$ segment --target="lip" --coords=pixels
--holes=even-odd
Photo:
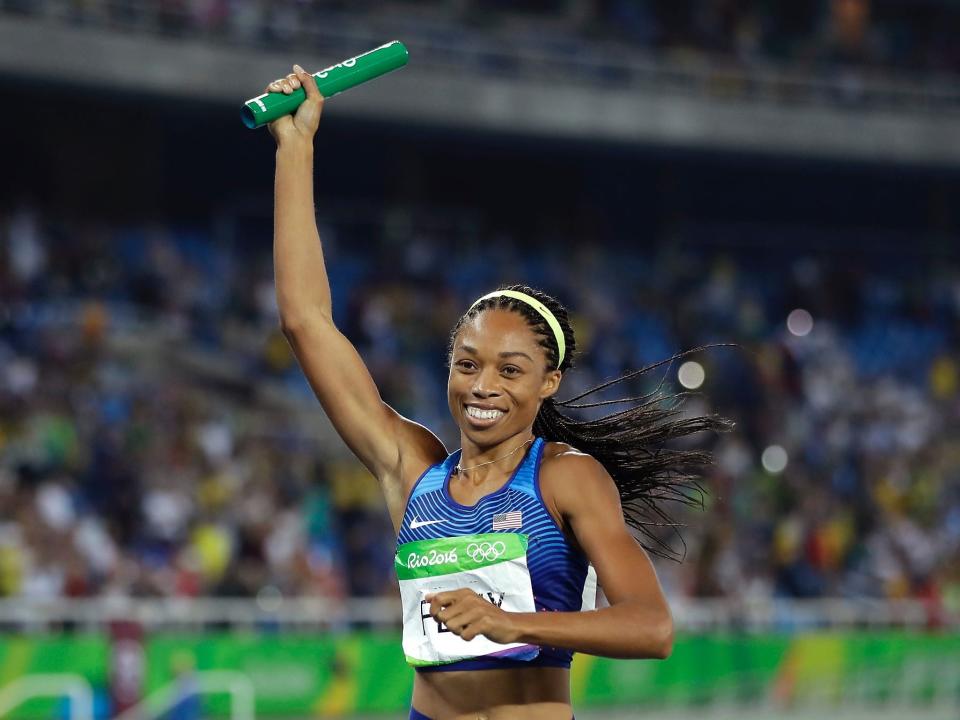
[[[475,403],[465,403],[463,407],[472,407],[483,410],[499,410],[502,412],[506,412],[504,409],[491,404]]]
[[[474,403],[470,403],[463,406],[463,415],[468,423],[473,427],[479,429],[489,428],[497,423],[505,416],[506,412],[500,408],[493,406]],[[472,407],[485,410],[500,410],[503,414],[498,417],[491,419],[478,419],[470,416],[466,409],[468,407]]]

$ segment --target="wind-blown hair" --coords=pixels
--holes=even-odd
[[[696,393],[684,392],[668,395],[661,393],[662,379],[654,391],[644,395],[594,402],[577,402],[606,388],[646,373],[711,345],[683,352],[651,365],[627,373],[563,401],[548,398],[543,402],[533,425],[533,433],[549,441],[563,442],[595,458],[610,474],[618,489],[626,523],[640,534],[638,540],[647,551],[662,557],[680,560],[685,556],[686,546],[675,522],[663,504],[667,500],[702,509],[705,491],[700,482],[702,471],[714,462],[713,454],[703,451],[668,448],[667,442],[703,431],[725,432],[733,429],[733,422],[716,415],[677,418],[683,398]],[[451,332],[448,350],[448,366],[451,360],[456,336],[463,325],[487,309],[496,308],[520,313],[538,336],[548,360],[548,370],[557,369],[565,371],[573,366],[576,343],[566,308],[554,298],[539,290],[523,285],[508,285],[498,289],[524,292],[546,305],[557,319],[563,332],[566,348],[565,356],[558,369],[559,350],[554,333],[540,313],[523,301],[503,296],[483,300],[468,310],[458,321]],[[592,420],[578,420],[562,412],[560,408],[576,410],[617,404],[635,402],[632,407]],[[684,552],[677,552],[659,530],[667,527],[679,538]],[[675,405],[663,407],[664,401],[678,399]]]

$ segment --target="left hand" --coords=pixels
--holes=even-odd
[[[517,613],[508,613],[470,589],[460,589],[428,595],[424,599],[430,601],[430,615],[442,623],[452,632],[468,642],[478,635],[483,635],[493,642],[504,644],[518,642],[519,630],[513,617]]]

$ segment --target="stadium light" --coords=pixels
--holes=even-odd
[[[697,389],[702,385],[705,379],[705,371],[702,365],[695,361],[687,361],[681,365],[678,371],[678,379],[682,386],[688,389]]]

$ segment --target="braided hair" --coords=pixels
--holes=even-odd
[[[663,365],[705,348],[700,347],[677,354],[670,358],[620,376],[563,401],[550,397],[544,400],[533,424],[533,432],[547,441],[563,442],[595,458],[609,473],[618,489],[626,523],[639,533],[638,541],[648,552],[665,558],[682,560],[687,549],[679,528],[662,502],[673,501],[689,506],[703,508],[705,491],[699,480],[703,469],[713,464],[714,458],[709,452],[666,448],[669,441],[706,430],[724,432],[733,429],[733,422],[716,415],[676,418],[683,398],[696,393],[682,392],[667,396],[661,392],[662,380],[654,391],[644,395],[593,402],[578,402],[612,385],[640,376]],[[447,365],[451,362],[455,338],[462,326],[487,309],[495,308],[519,313],[538,337],[538,344],[544,348],[550,369],[565,371],[573,366],[576,343],[566,308],[557,300],[541,291],[521,284],[501,286],[498,290],[514,290],[530,295],[546,305],[560,324],[566,345],[565,355],[558,368],[559,353],[556,338],[543,316],[527,303],[507,296],[498,296],[482,300],[472,307],[458,321],[450,334]],[[561,408],[575,410],[619,404],[635,401],[634,406],[592,420],[578,420],[562,412]],[[668,527],[679,539],[684,552],[677,552],[659,530]],[[679,400],[674,406],[662,407],[663,400]]]

